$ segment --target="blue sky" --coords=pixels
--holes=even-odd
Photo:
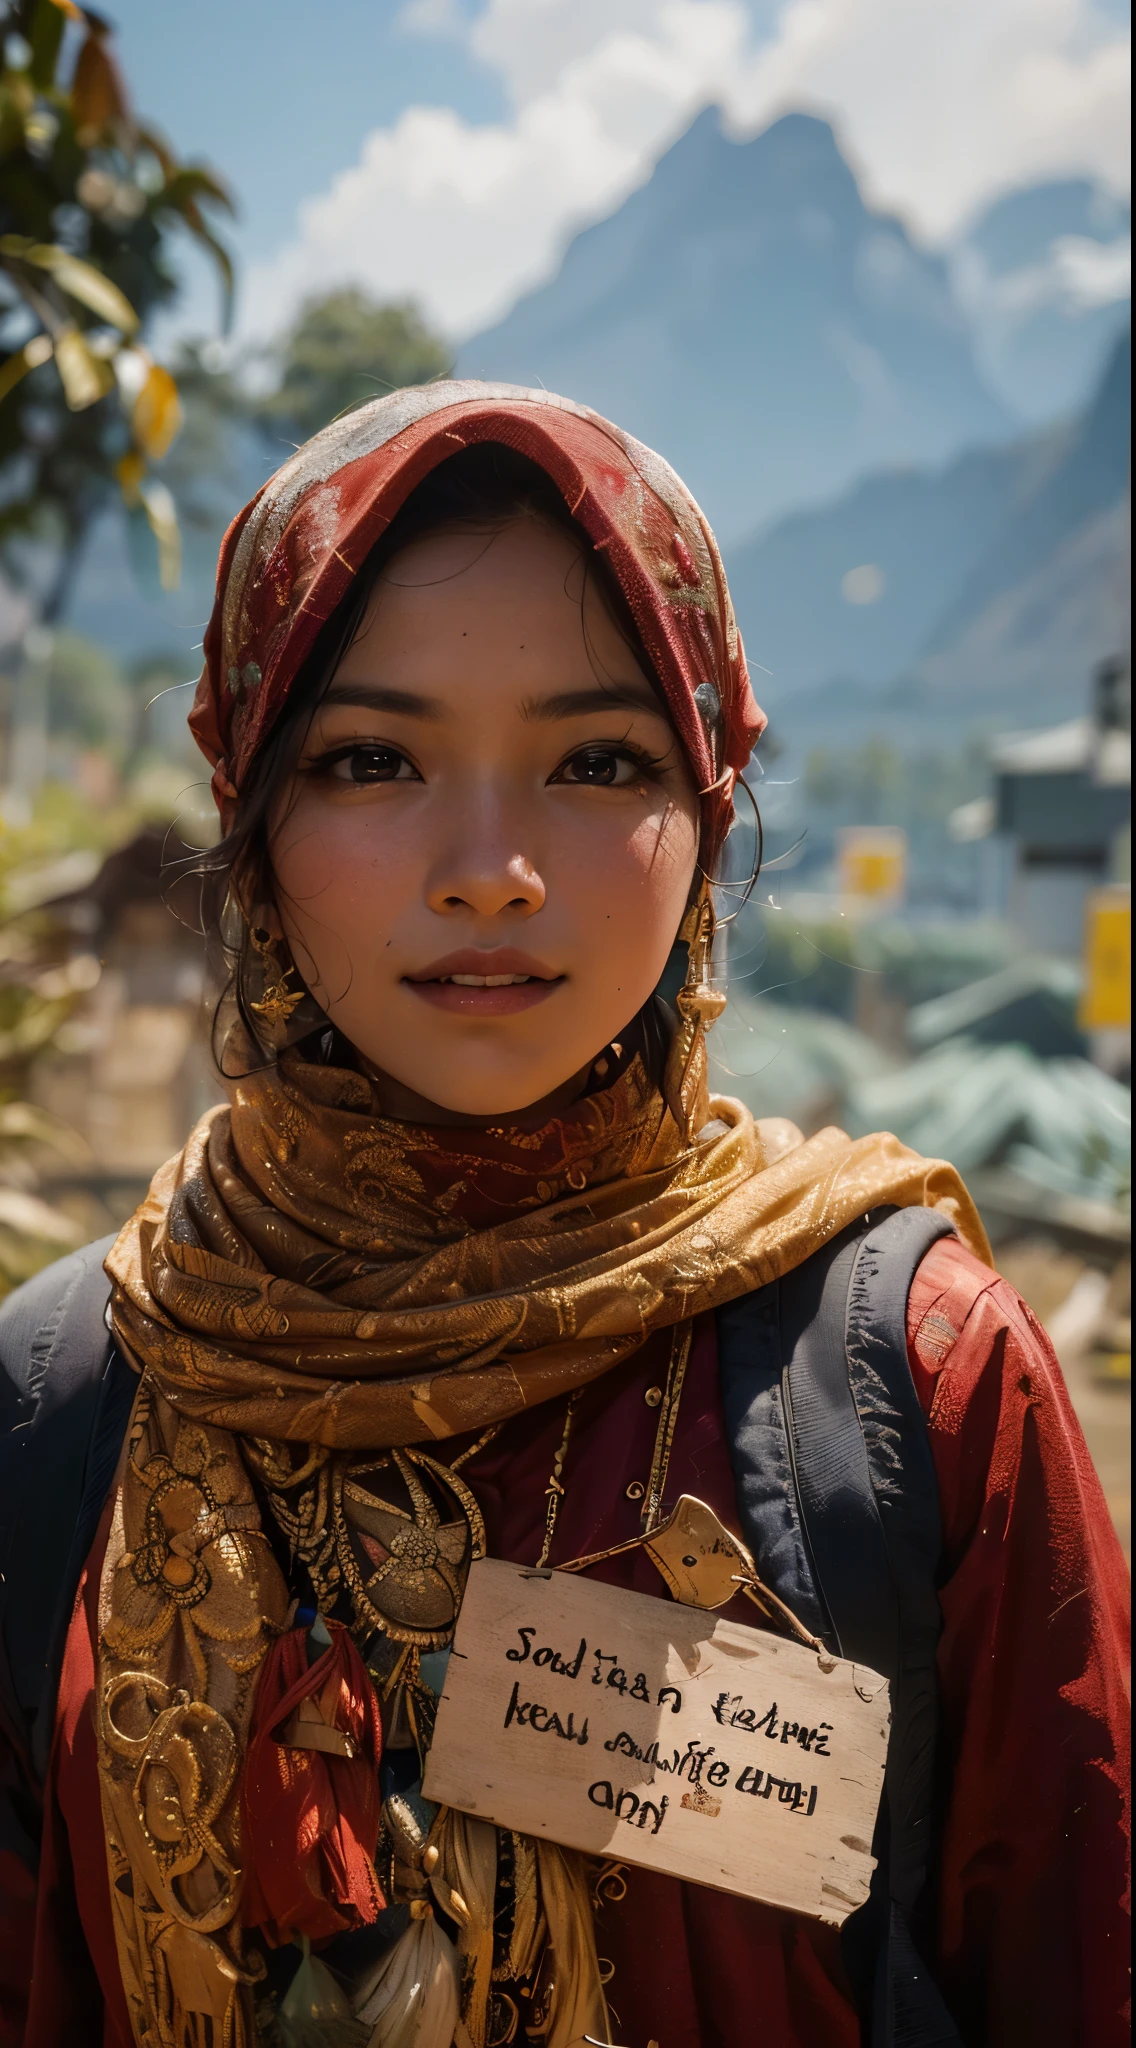
[[[233,239],[242,265],[241,330],[255,335],[275,327],[305,291],[354,278],[385,296],[413,294],[451,337],[472,331],[553,267],[571,231],[616,206],[703,103],[721,100],[736,132],[752,132],[787,106],[804,105],[833,117],[871,197],[900,208],[928,239],[944,238],[992,192],[1051,173],[1085,170],[1119,186],[1127,177],[1127,11],[1118,0],[175,0],[111,0],[122,60],[140,111],[162,126],[182,153],[203,155],[228,178],[241,204]],[[199,329],[211,324],[215,299],[194,265],[183,323]]]
[[[267,256],[293,233],[299,204],[356,159],[371,129],[393,122],[409,104],[441,101],[478,123],[502,118],[507,101],[498,76],[456,37],[423,36],[399,25],[404,0],[111,0],[119,52],[139,109],[158,124],[183,153],[202,155],[223,171],[242,198],[240,240],[248,255]]]

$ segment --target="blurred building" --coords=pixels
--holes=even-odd
[[[1088,898],[1105,884],[1128,882],[1130,854],[1131,746],[1130,667],[1126,659],[1103,663],[1095,674],[1091,709],[1081,718],[1050,728],[997,740],[991,754],[995,788],[988,822],[1003,844],[1005,915],[1029,946],[1043,952],[1080,956],[1083,952]]]
[[[149,828],[109,857],[86,885],[41,906],[60,931],[70,956],[91,957],[93,987],[33,1069],[31,1092],[36,1105],[60,1119],[87,1142],[87,1160],[46,1173],[45,1190],[79,1219],[90,1235],[116,1227],[141,1200],[157,1167],[179,1150],[191,1125],[221,1093],[209,1057],[204,943],[191,918],[171,907],[167,832]]]

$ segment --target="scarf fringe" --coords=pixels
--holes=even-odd
[[[460,2011],[460,1963],[454,1946],[432,1915],[416,1919],[385,1955],[356,1998],[356,2013],[372,2030],[365,2034],[366,2048],[451,2048]]]
[[[508,1964],[509,1979],[522,1982],[537,1979],[544,2012],[546,2048],[576,2048],[586,2035],[607,2038],[608,2018],[595,1943],[591,1898],[583,1858],[546,1840],[514,1836],[514,1919]],[[493,1825],[448,1808],[442,1810],[430,1837],[440,1856],[430,1881],[439,1906],[458,1923],[463,1979],[462,2016],[472,2048],[487,2048],[493,1993],[493,1932],[498,1870],[498,1833]]]

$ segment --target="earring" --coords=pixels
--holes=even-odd
[[[688,1143],[694,1140],[709,1120],[705,1034],[726,1008],[726,994],[711,984],[712,952],[716,919],[710,887],[704,881],[698,900],[692,905],[680,929],[680,937],[689,947],[689,963],[686,978],[675,999],[681,1022],[671,1048],[664,1078],[664,1100]]]
[[[716,917],[709,887],[704,883],[699,898],[690,909],[679,933],[689,947],[688,971],[676,998],[676,1005],[686,1025],[692,1029],[710,1029],[727,1007],[727,998],[724,992],[713,987],[710,978]]]
[[[254,948],[265,963],[266,981],[261,1000],[249,1004],[250,1009],[272,1029],[288,1023],[293,1013],[304,999],[304,989],[292,992],[287,986],[288,978],[295,970],[291,964],[283,968],[277,957],[274,939],[264,927],[250,926],[250,937]]]
[[[594,1061],[592,1071],[596,1078],[602,1082],[606,1079],[611,1069],[612,1062],[608,1055],[612,1056],[617,1063],[622,1059],[623,1047],[619,1041],[613,1040],[601,1055]]]

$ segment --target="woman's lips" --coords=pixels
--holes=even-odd
[[[452,981],[408,981],[404,984],[417,995],[437,1008],[471,1017],[492,1017],[512,1015],[530,1009],[544,1001],[560,985],[558,981],[533,980],[509,985],[465,985]]]
[[[463,955],[438,963],[434,970],[421,977],[406,977],[404,984],[435,1007],[466,1017],[493,1017],[514,1015],[540,1004],[558,986],[563,977],[529,971],[526,963],[508,955],[482,963]]]

